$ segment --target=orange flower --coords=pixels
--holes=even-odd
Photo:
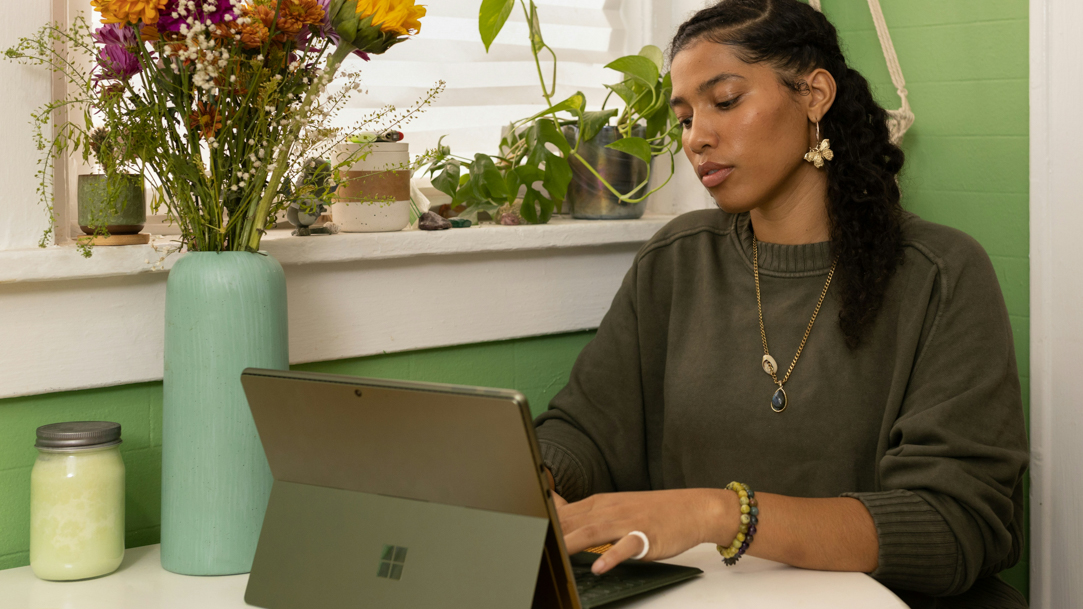
[[[273,11],[263,6],[246,6],[244,10],[244,16],[248,18],[248,22],[240,27],[241,41],[245,47],[251,49],[261,47],[267,40],[269,36],[269,28],[273,20]]]
[[[306,25],[321,25],[325,15],[324,10],[317,0],[284,0],[280,6],[279,27],[284,30],[293,29],[299,32]],[[283,27],[283,22],[290,26],[289,28]]]
[[[144,25],[140,30],[140,35],[143,41],[153,42],[160,40],[160,34],[156,26],[152,25]]]
[[[419,33],[421,27],[420,20],[426,13],[426,7],[415,5],[415,0],[357,0],[357,16],[362,19],[372,16],[372,24],[377,26],[384,32],[402,36]]]
[[[159,11],[163,10],[168,0],[91,0],[91,4],[102,16],[101,22],[106,24],[111,23],[129,23],[134,24],[141,21],[148,25],[157,24],[159,17]]]
[[[217,107],[212,105],[208,105],[203,102],[199,102],[196,109],[189,116],[189,127],[194,130],[199,130],[204,138],[209,138],[214,136],[222,127],[222,120]]]

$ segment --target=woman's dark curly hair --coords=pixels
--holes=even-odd
[[[678,29],[668,52],[670,64],[679,51],[701,40],[733,46],[742,60],[748,63],[766,62],[775,68],[784,84],[798,94],[808,94],[808,85],[798,77],[820,67],[830,73],[838,83],[835,101],[820,123],[822,137],[829,138],[835,157],[826,167],[831,246],[839,261],[835,279],[841,304],[839,323],[850,349],[858,347],[863,332],[877,316],[889,280],[902,260],[900,192],[896,177],[905,162],[902,150],[890,141],[886,111],[874,100],[865,77],[848,66],[839,44],[836,29],[824,15],[798,0],[723,0],[696,13]]]

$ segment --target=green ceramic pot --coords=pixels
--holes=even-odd
[[[146,222],[146,213],[143,178],[137,174],[121,174],[110,176],[102,174],[78,175],[77,199],[78,203],[78,223],[85,234],[94,234],[96,228],[103,227],[112,235],[137,234],[142,230]]]
[[[187,575],[227,575],[250,571],[273,479],[239,378],[246,367],[288,370],[288,344],[286,283],[281,265],[271,256],[242,252],[193,252],[184,255],[168,273],[165,317],[161,540],[161,563],[166,570]]]

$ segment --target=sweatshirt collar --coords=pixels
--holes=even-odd
[[[759,241],[757,245],[759,252],[759,269],[778,275],[792,274],[801,276],[825,273],[831,268],[832,260],[830,241],[809,244],[787,245]],[[752,243],[753,233],[749,213],[743,213],[733,216],[734,228],[733,233],[736,237],[740,248],[751,267],[753,250]]]

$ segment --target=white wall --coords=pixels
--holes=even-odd
[[[46,69],[18,65],[0,55],[0,109],[3,117],[0,121],[0,250],[34,247],[49,222],[45,209],[41,205],[33,204],[37,197],[35,190],[36,182],[34,176],[40,156],[32,141],[31,113],[50,98],[50,73]],[[4,15],[0,22],[0,53],[16,43],[20,37],[30,36],[51,18],[51,2],[38,0],[30,2],[4,2]]]
[[[1032,441],[1031,532],[1031,605],[1037,609],[1058,609],[1078,606],[1083,598],[1083,497],[1083,373],[1083,272],[1079,271],[1083,256],[1083,171],[1083,150],[1080,146],[1083,118],[1079,110],[1083,92],[1083,42],[1078,33],[1083,24],[1083,4],[1076,0],[1031,0],[1031,149],[1030,251],[1031,255],[1031,437]]]

